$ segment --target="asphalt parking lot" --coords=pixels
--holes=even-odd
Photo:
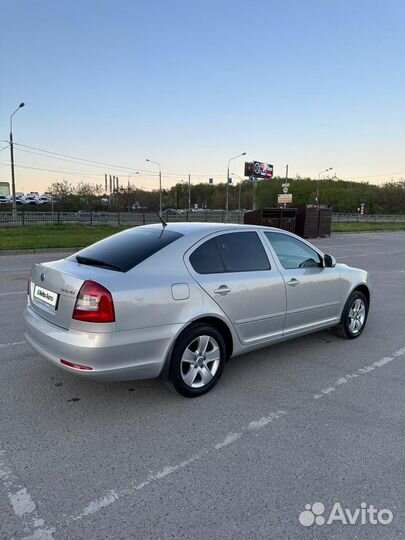
[[[396,539],[405,537],[404,449],[405,279],[405,233],[340,234],[313,242],[342,262],[370,270],[373,285],[372,302],[368,325],[359,340],[345,341],[327,330],[230,360],[220,383],[211,393],[192,401],[179,396],[157,381],[100,384],[75,378],[40,359],[24,341],[22,323],[27,276],[32,262],[62,257],[58,253],[0,255],[0,538],[52,538],[56,540],[107,539],[324,539]],[[364,503],[392,511],[394,518],[390,524],[346,524],[339,522],[304,527],[298,519],[306,504],[323,502],[326,516],[335,502],[354,511]]]

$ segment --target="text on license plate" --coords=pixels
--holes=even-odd
[[[56,307],[57,302],[58,298],[58,294],[55,293],[37,285],[36,285],[34,289],[34,297],[54,307]]]

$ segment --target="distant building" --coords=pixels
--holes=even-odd
[[[10,195],[10,183],[8,182],[0,182],[0,195]]]

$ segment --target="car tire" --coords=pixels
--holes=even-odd
[[[169,370],[169,383],[172,388],[185,397],[197,397],[206,393],[216,385],[222,374],[226,358],[226,347],[223,337],[217,329],[207,324],[196,324],[185,330],[177,339],[172,351]]]
[[[360,290],[352,292],[347,301],[343,310],[340,324],[336,328],[336,333],[341,337],[347,339],[354,339],[360,336],[362,333],[366,324],[367,320],[369,306],[367,298]]]

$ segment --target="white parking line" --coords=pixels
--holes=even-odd
[[[389,363],[395,359],[401,356],[405,355],[405,347],[404,347],[394,352],[391,356],[382,358],[382,359],[376,361],[369,365],[361,367],[354,371],[343,376],[336,380],[329,386],[323,389],[319,392],[313,395],[313,399],[319,399],[323,397],[336,391],[341,386],[353,381],[357,378],[361,376],[369,373]]]
[[[21,268],[12,268],[0,269],[0,272],[15,272],[26,271],[32,269],[29,267],[25,267]]]
[[[79,514],[68,517],[62,526],[66,526],[73,522],[81,519],[111,505],[121,498],[125,496],[131,495],[152,483],[158,481],[167,476],[184,468],[208,454],[212,452],[219,451],[232,444],[251,432],[255,432],[263,428],[275,420],[279,419],[288,413],[284,410],[278,410],[251,422],[241,428],[240,432],[228,434],[221,442],[215,443],[208,449],[203,449],[193,455],[189,458],[175,465],[168,465],[155,473],[151,473],[141,482],[130,487],[117,490],[110,490],[103,496],[90,502]]]
[[[193,455],[188,459],[178,464],[165,466],[163,469],[153,474],[149,474],[145,480],[138,484],[126,489],[117,490],[111,490],[104,496],[89,503],[79,515],[73,516],[66,521],[66,525],[71,521],[76,521],[86,516],[96,513],[101,509],[109,506],[124,496],[132,494],[142,489],[150,484],[163,478],[187,466],[197,460],[198,460],[210,451],[204,449]]]
[[[45,527],[45,521],[39,515],[36,509],[36,506],[31,496],[19,478],[14,474],[11,466],[6,457],[5,451],[0,448],[0,477],[15,515],[21,520],[25,536],[22,538],[27,540],[30,539],[44,540],[53,539],[53,534],[56,529],[52,527]]]
[[[24,340],[22,341],[18,341],[14,342],[4,343],[0,344],[0,348],[6,348],[14,346],[22,345],[28,343]]]
[[[37,513],[36,506],[26,488],[12,471],[11,467],[6,460],[5,452],[0,450],[0,476],[15,514],[22,520],[25,535],[22,540],[42,540],[53,539],[54,532],[110,506],[122,498],[132,495],[153,483],[181,470],[207,455],[214,452],[224,451],[231,445],[248,435],[261,429],[286,415],[287,411],[279,409],[275,412],[271,412],[259,419],[250,421],[247,425],[241,427],[240,431],[228,433],[223,439],[214,443],[209,448],[204,448],[177,464],[165,466],[156,472],[148,474],[141,482],[133,483],[126,488],[116,489],[111,489],[102,496],[89,502],[79,513],[67,517],[59,522],[56,527],[45,527],[45,522]],[[395,359],[405,355],[405,345],[391,354],[341,377],[328,386],[312,396],[314,401],[334,392],[341,386],[361,376],[386,365]],[[14,342],[3,346],[26,343],[24,342]]]
[[[372,275],[380,273],[386,274],[397,273],[405,273],[405,270],[373,270]]]
[[[287,414],[285,410],[280,410],[275,413],[271,413],[267,416],[264,416],[257,420],[251,421],[247,426],[243,426],[240,432],[233,432],[228,434],[222,442],[218,443],[214,446],[215,450],[219,450],[224,447],[232,444],[243,437],[247,433],[261,429],[274,420],[279,418],[281,416]]]
[[[0,293],[0,296],[6,296],[22,294],[27,294],[27,291],[25,290],[23,291],[17,291],[2,293]]]
[[[315,245],[321,249],[326,249],[345,248],[349,248],[353,246],[358,246],[369,247],[371,244],[371,242],[368,243],[366,242],[349,244],[339,245],[328,244],[328,245],[319,244],[319,246],[315,241],[314,244]]]
[[[242,427],[240,431],[228,433],[223,440],[215,443],[209,449],[203,449],[181,463],[173,465],[168,465],[161,470],[154,474],[150,474],[141,482],[130,487],[117,490],[111,489],[103,496],[90,502],[79,514],[68,517],[61,526],[63,527],[83,518],[111,505],[123,497],[131,495],[147,486],[153,482],[157,481],[187,466],[211,452],[216,451],[220,451],[238,441],[247,434],[261,429],[277,419],[287,414],[286,410],[278,410],[251,422]],[[390,357],[385,357],[374,362],[373,364],[359,368],[351,374],[347,374],[336,381],[330,386],[313,395],[313,399],[318,399],[333,392],[340,386],[362,375],[374,370],[387,364],[396,358],[405,355],[405,347],[394,352]]]
[[[370,253],[354,254],[347,256],[337,256],[338,261],[344,259],[350,259],[354,257],[360,257],[369,256],[382,255],[397,254],[401,254],[404,252],[402,251],[383,251],[377,252],[375,251]]]

